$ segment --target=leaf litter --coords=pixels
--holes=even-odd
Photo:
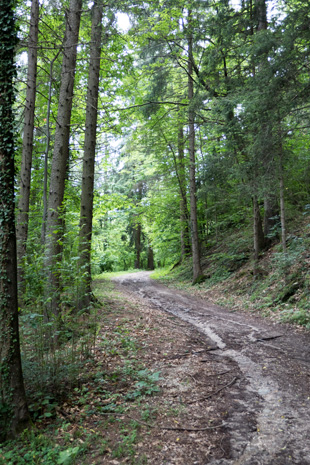
[[[225,426],[229,408],[227,393],[239,378],[237,365],[230,360],[218,359],[205,338],[196,330],[162,311],[142,302],[133,295],[123,290],[116,295],[112,284],[105,281],[97,281],[94,286],[103,305],[100,318],[100,325],[89,368],[89,380],[85,379],[85,374],[81,374],[80,386],[71,400],[61,407],[60,412],[70,423],[72,442],[86,442],[91,432],[85,452],[76,459],[76,463],[82,465],[135,464],[190,465],[210,463],[230,456],[229,434]]]

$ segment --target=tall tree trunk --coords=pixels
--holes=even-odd
[[[265,30],[268,28],[267,15],[267,11],[266,0],[255,0],[256,17],[257,21],[257,31]]]
[[[49,79],[49,89],[47,105],[46,126],[46,146],[44,156],[44,169],[43,192],[43,213],[42,218],[41,239],[41,243],[44,244],[46,235],[46,225],[48,206],[48,198],[47,194],[48,180],[48,157],[50,146],[50,141],[51,137],[50,130],[50,112],[52,97],[53,70],[54,63],[58,57],[60,50],[59,50],[53,59],[50,64]]]
[[[100,74],[100,65],[102,26],[103,4],[102,0],[98,0],[94,2],[92,13],[92,21],[91,44],[87,94],[85,135],[81,199],[80,220],[79,246],[80,260],[80,268],[85,274],[84,283],[82,287],[82,296],[79,305],[80,308],[87,308],[91,302],[91,248],[92,228],[93,206],[93,196],[96,146],[96,133],[98,106],[99,80]]]
[[[283,158],[282,135],[281,127],[279,122],[279,173],[280,201],[280,206],[281,228],[281,234],[282,250],[285,254],[287,250],[286,245],[286,225],[285,212],[285,208],[284,191],[285,193],[284,184],[284,179]]]
[[[284,184],[283,169],[281,166],[280,171],[280,205],[281,225],[281,234],[282,250],[285,254],[287,250],[286,245],[286,228],[285,211],[284,190]]]
[[[278,208],[276,199],[274,193],[269,191],[265,194],[264,203],[264,225],[265,245],[270,245],[271,242],[268,236],[271,232],[277,221],[276,217],[278,214]],[[268,26],[267,17],[267,9],[265,0],[255,0],[257,27],[258,32],[262,30],[267,30]],[[260,130],[265,133],[265,137],[271,140],[272,138],[272,122],[266,122]],[[266,161],[267,165],[268,163],[270,169],[274,172],[274,166],[273,159],[270,153],[265,153]],[[261,63],[260,67],[260,71],[263,72],[268,60],[266,56],[264,56]]]
[[[57,269],[57,265],[61,259],[61,248],[60,243],[61,235],[61,213],[65,187],[66,171],[68,161],[71,112],[72,106],[73,92],[79,31],[82,4],[82,0],[70,0],[70,4],[69,9],[66,15],[66,26],[59,98],[56,129],[51,171],[46,230],[46,240],[45,263],[47,270],[47,275],[48,281],[46,290],[50,300],[48,312],[52,312],[57,317],[59,313],[60,295],[59,296],[60,280],[59,272]]]
[[[258,267],[259,253],[266,245],[258,201],[257,196],[257,190],[256,181],[258,174],[258,169],[255,169],[254,176],[253,216],[253,229],[254,251],[254,266],[253,273],[255,278],[258,273]],[[265,0],[255,0],[255,19],[257,32],[267,29],[267,13]],[[266,121],[262,126],[258,128],[259,135],[256,137],[260,137],[262,141],[268,132],[268,122]],[[258,71],[262,72],[265,66],[267,56],[263,55],[258,67]],[[268,154],[264,153],[260,153],[255,161],[257,165],[264,162],[264,157],[267,158]],[[254,66],[254,75],[256,75],[256,71]],[[251,33],[254,34],[254,29]]]
[[[188,16],[189,35],[188,40],[188,91],[189,109],[188,113],[189,135],[189,146],[190,168],[189,166],[190,174],[190,217],[191,231],[192,249],[193,271],[193,284],[197,283],[203,278],[203,274],[200,261],[200,255],[198,231],[197,211],[196,188],[196,177],[195,173],[196,169],[195,163],[195,116],[193,108],[193,97],[194,93],[193,88],[193,80],[192,76],[193,72],[193,42],[191,30],[191,11],[189,11]]]
[[[273,229],[277,223],[278,219],[278,207],[277,200],[275,195],[270,193],[264,197],[264,231],[265,241],[267,245],[270,245],[271,241],[269,237],[272,233],[273,236],[275,233]]]
[[[262,226],[262,222],[260,212],[259,206],[256,195],[254,195],[253,200],[253,225],[254,247],[254,266],[253,273],[255,278],[257,276],[258,268],[259,253],[263,248],[265,244],[265,240]]]
[[[0,416],[1,427],[0,436],[4,436],[6,432],[15,435],[27,425],[29,417],[23,381],[20,352],[18,322],[17,273],[15,216],[14,211],[15,206],[14,195],[14,122],[13,110],[14,96],[13,79],[15,74],[14,57],[14,50],[17,42],[13,9],[14,2],[10,0],[0,0],[0,40],[1,44],[0,51],[0,196],[1,200],[0,221],[0,401],[3,406],[8,409],[6,415],[2,410]]]
[[[177,157],[172,145],[166,137],[164,132],[162,130],[162,134],[164,138],[166,143],[169,147],[173,156],[174,166],[176,173],[179,187],[180,197],[180,221],[181,231],[180,235],[181,249],[181,260],[191,252],[190,246],[189,223],[189,216],[187,203],[186,182],[185,168],[184,145],[184,133],[183,126],[180,116],[178,119],[178,152]]]
[[[155,266],[154,265],[154,256],[153,249],[150,244],[148,247],[147,270],[154,270]]]
[[[26,100],[24,118],[21,170],[20,174],[19,197],[18,204],[17,227],[16,231],[17,239],[18,279],[20,291],[22,291],[21,287],[23,282],[23,261],[26,255],[26,247],[28,232],[29,201],[30,197],[31,173],[34,130],[34,120],[36,93],[37,65],[38,24],[39,18],[39,0],[32,0],[31,9],[30,23],[28,47],[28,64],[27,79]]]
[[[190,245],[189,231],[188,222],[189,218],[187,201],[186,188],[185,161],[184,152],[184,136],[183,125],[179,118],[178,125],[178,168],[179,176],[180,192],[181,196],[180,201],[180,211],[181,233],[181,259],[183,259],[191,253]]]
[[[136,253],[135,266],[134,264],[135,269],[140,269],[141,267],[141,235],[142,231],[141,224],[139,223],[137,223],[135,229],[135,247]]]

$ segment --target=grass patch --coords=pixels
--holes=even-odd
[[[168,275],[170,272],[172,268],[172,266],[168,266],[168,267],[157,268],[156,270],[151,273],[150,278],[153,279],[161,279]]]
[[[105,279],[103,280],[110,280],[116,277],[124,275],[130,273],[134,273],[142,271],[143,270],[135,269],[131,269],[124,271],[106,272],[101,273],[94,276],[93,277],[93,281]]]

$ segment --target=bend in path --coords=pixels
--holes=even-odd
[[[310,465],[310,424],[309,420],[310,398],[310,333],[284,325],[276,324],[261,318],[242,313],[232,313],[207,301],[167,287],[149,278],[149,272],[139,272],[121,276],[115,279],[121,286],[145,299],[156,307],[170,313],[194,326],[212,342],[215,356],[233,359],[238,365],[243,377],[231,391],[232,399],[232,406],[227,425],[230,431],[232,458],[214,461],[211,465]],[[256,417],[256,429],[249,429],[248,416]]]

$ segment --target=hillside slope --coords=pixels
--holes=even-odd
[[[252,232],[250,226],[223,232],[216,243],[204,250],[202,264],[206,279],[203,283],[191,286],[191,261],[187,260],[172,269],[167,273],[159,274],[159,279],[169,285],[179,288],[185,288],[191,292],[204,296],[215,303],[234,309],[242,309],[278,320],[300,324],[310,328],[309,276],[310,270],[310,230],[309,217],[299,216],[289,226],[289,233],[287,237],[287,251],[285,255],[282,251],[280,243],[275,241],[271,247],[260,254],[259,265],[259,274],[254,279],[253,272]]]

